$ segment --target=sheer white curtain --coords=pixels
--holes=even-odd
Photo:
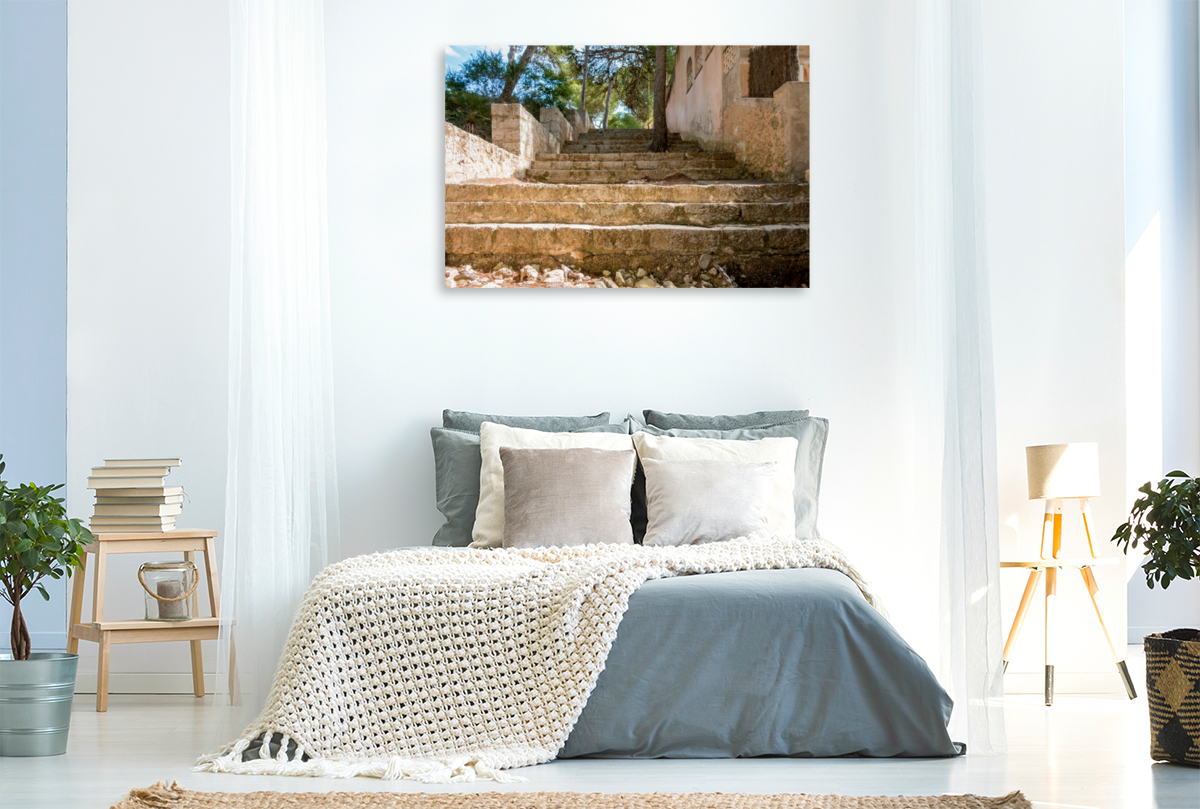
[[[925,528],[941,535],[940,678],[956,702],[950,731],[974,753],[998,753],[1006,748],[1001,706],[1002,689],[995,406],[988,281],[985,257],[982,164],[982,13],[980,0],[919,0],[917,14],[916,214],[917,332],[925,402],[917,429],[925,470]]]
[[[231,0],[232,245],[230,286],[228,474],[221,579],[224,613],[236,622],[222,632],[218,671],[227,671],[233,639],[239,687],[231,696],[246,714],[257,712],[265,700],[293,615],[312,576],[338,557],[338,503],[334,448],[326,219],[326,126],[322,0]]]

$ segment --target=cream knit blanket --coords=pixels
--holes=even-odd
[[[841,571],[853,579],[871,604],[876,600],[837,547],[822,540],[739,539],[694,546],[657,548],[610,544],[564,548],[473,550],[418,549],[361,556],[330,566],[313,580],[294,619],[264,710],[237,741],[199,760],[197,769],[216,772],[310,776],[404,778],[443,782],[486,777],[501,781],[522,780],[500,771],[550,761],[564,744],[598,678],[632,593],[648,578],[753,569],[820,567]],[[261,738],[264,757],[272,734],[283,734],[279,757],[242,760],[242,753],[253,740]],[[289,740],[299,745],[290,761],[285,753]]]

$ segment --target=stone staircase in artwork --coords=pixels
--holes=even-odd
[[[446,266],[470,265],[479,270],[522,267],[563,268],[589,276],[608,286],[808,286],[808,183],[771,182],[749,178],[731,152],[704,152],[698,144],[671,135],[668,153],[649,153],[651,134],[648,130],[592,131],[567,144],[562,154],[538,154],[523,183],[472,182],[446,185]]]
[[[567,142],[563,147],[563,153],[571,154],[622,153],[636,153],[649,152],[653,137],[652,130],[636,129],[616,129],[612,130],[593,130],[583,134],[578,139]],[[692,153],[704,151],[698,142],[684,140],[678,133],[668,133],[668,151],[676,153]]]
[[[728,152],[705,152],[695,141],[685,141],[677,133],[668,135],[668,152],[654,153],[649,151],[653,133],[648,130],[609,130],[588,132],[566,145],[562,154],[539,154],[526,175],[532,180],[554,183],[619,183],[666,180],[681,175],[696,181],[741,179],[744,174],[734,155]]]

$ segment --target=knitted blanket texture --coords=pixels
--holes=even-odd
[[[473,550],[413,549],[355,557],[326,568],[310,585],[294,620],[264,709],[238,740],[199,760],[198,771],[308,776],[406,778],[432,782],[465,781],[480,777],[503,781],[524,780],[501,771],[550,761],[564,744],[602,670],[630,596],[645,580],[669,576],[742,570],[817,567],[839,570],[854,580],[869,602],[876,603],[865,583],[837,547],[824,540],[738,539],[701,545],[659,548],[610,544],[560,548]],[[243,759],[243,752],[256,738],[264,741],[258,753],[269,756],[267,741],[281,734],[278,756]]]

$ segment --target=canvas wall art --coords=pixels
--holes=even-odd
[[[447,46],[445,81],[445,285],[449,288],[804,288],[809,286],[809,47],[802,46]]]

